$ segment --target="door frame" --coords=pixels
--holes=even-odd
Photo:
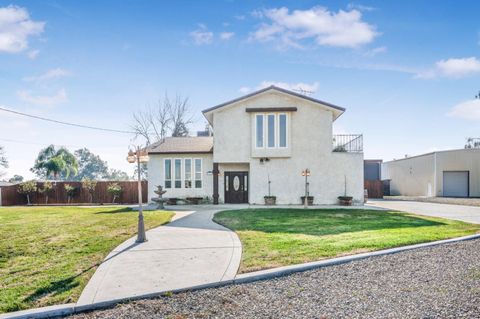
[[[442,197],[457,198],[470,198],[470,171],[468,170],[449,170],[445,171],[446,170],[442,171]],[[457,196],[446,196],[445,193],[445,173],[449,173],[450,172],[463,173],[467,173],[467,197]]]
[[[224,202],[230,204],[236,204],[249,203],[249,192],[250,188],[249,181],[249,171],[224,171]],[[231,174],[244,174],[245,177],[246,175],[246,185],[244,179],[243,183],[244,181],[244,191],[243,189],[244,196],[243,201],[240,203],[232,203],[227,201],[227,183],[226,178],[227,180],[227,175],[231,177]]]

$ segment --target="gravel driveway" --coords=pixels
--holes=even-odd
[[[111,309],[76,315],[74,318],[258,318],[452,318],[480,318],[480,239],[439,246],[358,261],[347,264],[309,271],[271,280],[180,294],[157,299],[138,301],[120,305]]]

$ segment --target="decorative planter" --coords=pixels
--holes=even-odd
[[[265,205],[275,205],[276,203],[276,196],[264,196]]]
[[[353,197],[349,196],[339,196],[338,198],[341,206],[352,206],[352,203]]]
[[[168,198],[168,200],[167,204],[170,205],[177,205],[178,198]]]
[[[307,202],[309,206],[313,205],[314,197],[315,196],[308,196],[307,198]],[[301,196],[301,204],[304,204],[305,200],[305,196]]]

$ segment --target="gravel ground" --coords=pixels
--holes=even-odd
[[[371,258],[342,265],[319,269],[270,280],[178,294],[168,297],[138,301],[120,305],[111,309],[75,315],[76,319],[99,318],[291,318],[480,318],[480,240],[472,240],[391,255]]]

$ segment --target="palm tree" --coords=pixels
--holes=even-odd
[[[62,147],[57,150],[53,144],[42,150],[41,150],[35,162],[35,164],[31,171],[35,172],[38,175],[43,175],[47,178],[51,175],[56,180],[61,173],[66,179],[72,174],[75,176],[78,172],[78,163],[74,155],[67,150],[66,148]]]

